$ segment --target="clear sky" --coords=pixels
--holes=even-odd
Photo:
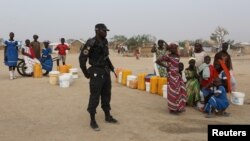
[[[94,36],[94,26],[98,23],[105,23],[111,31],[108,34],[108,38],[118,35],[124,35],[128,37],[140,34],[150,34],[154,36],[158,39],[163,39],[167,41],[190,40],[194,40],[199,38],[208,39],[217,26],[221,26],[227,29],[230,34],[225,38],[239,41],[250,41],[250,0],[0,0],[0,38],[6,39],[12,30],[15,34],[15,39],[19,40],[32,39],[32,34],[38,34],[40,41],[45,40],[57,41],[61,37],[78,39],[82,38],[85,39]]]

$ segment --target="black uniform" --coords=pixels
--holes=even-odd
[[[95,36],[94,38],[88,40],[85,45],[82,49],[79,58],[80,66],[86,78],[90,78],[89,87],[90,85],[90,94],[88,107],[87,109],[90,114],[94,114],[96,113],[96,109],[99,103],[100,95],[101,97],[101,102],[102,108],[105,112],[109,112],[111,109],[110,105],[111,95],[111,82],[110,71],[114,71],[114,68],[109,58],[108,42],[106,38],[102,41],[98,41]],[[87,70],[86,63],[89,57],[89,62],[90,66]]]

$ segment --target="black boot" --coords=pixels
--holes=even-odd
[[[95,114],[90,114],[91,120],[90,125],[92,129],[96,131],[100,131],[100,129],[97,123],[96,122],[95,118]]]
[[[109,111],[105,111],[105,121],[109,123],[117,123],[118,121],[114,118],[111,116]]]

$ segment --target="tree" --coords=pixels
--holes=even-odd
[[[221,45],[224,41],[225,36],[230,34],[229,33],[225,28],[224,28],[219,26],[215,29],[214,33],[211,34],[210,39],[214,41],[215,41],[215,42],[220,49],[221,47]]]
[[[113,35],[115,36],[111,38],[111,42],[126,42],[127,41],[127,37],[126,37],[123,35]]]
[[[144,35],[140,35],[134,36],[128,39],[126,43],[129,49],[129,50],[139,47],[144,47],[145,44],[150,43],[154,43],[156,41],[156,37],[153,36],[149,34],[142,34]]]

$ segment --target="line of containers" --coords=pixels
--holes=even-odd
[[[72,65],[68,65],[70,64],[66,65],[62,65],[57,67],[57,71],[51,71],[49,74],[49,83],[53,85],[58,85],[58,83],[60,87],[65,88],[69,87],[73,82],[73,78],[78,78],[78,72],[77,68],[72,68]],[[36,78],[41,78],[43,76],[42,69],[41,65],[37,63],[33,65],[33,77]]]
[[[137,89],[145,91],[162,96],[165,98],[167,98],[167,79],[166,77],[162,77],[156,76],[153,74],[151,74],[141,73],[136,76],[137,75],[132,75],[132,71],[127,69],[119,68],[116,69],[116,74],[118,74],[118,78],[116,78],[116,82],[126,86],[133,89]]]

